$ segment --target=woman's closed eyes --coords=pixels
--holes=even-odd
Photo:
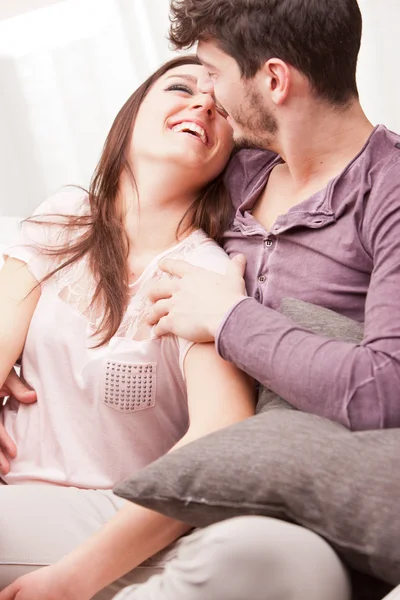
[[[178,84],[173,84],[167,87],[165,91],[180,91],[186,93],[190,95],[194,95],[194,91],[188,86],[184,84],[180,84],[176,83]]]
[[[187,85],[180,83],[176,83],[168,86],[165,91],[179,91],[187,94],[192,96],[195,94],[194,90]],[[226,119],[228,115],[224,108],[215,101],[215,107],[217,111],[222,117]]]

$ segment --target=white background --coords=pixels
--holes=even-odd
[[[72,183],[87,186],[109,128],[116,113],[137,85],[171,54],[167,41],[169,0],[0,0],[0,216],[28,216],[37,204],[63,184]],[[359,0],[364,19],[364,31],[358,76],[362,105],[373,124],[381,122],[400,133],[400,75],[398,67],[398,51],[397,30],[400,14],[400,0]]]

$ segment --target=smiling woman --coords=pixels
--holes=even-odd
[[[0,486],[0,589],[13,581],[17,575],[62,559],[56,566],[19,579],[0,595],[5,600],[21,593],[25,600],[40,598],[88,599],[106,587],[96,598],[109,599],[118,588],[140,577],[135,571],[112,587],[108,585],[173,541],[186,530],[186,526],[132,505],[126,506],[110,492],[116,484],[171,449],[253,414],[253,386],[245,375],[218,357],[212,344],[193,344],[175,336],[156,337],[146,319],[151,306],[147,296],[150,284],[163,277],[157,262],[164,257],[183,258],[193,264],[225,274],[230,261],[215,241],[222,235],[231,211],[221,175],[233,149],[232,132],[225,118],[218,112],[212,95],[201,91],[200,81],[205,72],[195,56],[176,58],[161,67],[136,90],[121,109],[112,126],[88,191],[68,187],[43,203],[23,226],[21,243],[6,250],[6,263],[0,274],[0,389],[20,352],[25,380],[37,392],[38,403],[26,407],[11,399],[0,416],[0,470],[5,486]],[[114,514],[114,518],[95,538],[74,550]],[[27,516],[30,530],[21,535],[21,525]],[[83,512],[78,523],[74,515]]]
[[[152,161],[154,158],[164,160],[167,156],[175,162],[180,170],[184,164],[190,179],[190,186],[202,188],[207,181],[212,180],[221,172],[232,149],[232,131],[226,121],[217,109],[213,95],[200,91],[201,81],[204,76],[204,70],[194,56],[192,65],[179,64],[179,58],[171,62],[176,66],[155,83],[151,94],[147,96],[140,109],[132,138],[131,159],[136,164],[138,153]],[[198,169],[200,160],[202,166],[201,170]],[[159,123],[164,123],[161,131]],[[174,135],[178,133],[186,135]]]

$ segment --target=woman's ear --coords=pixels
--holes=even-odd
[[[277,105],[282,105],[287,98],[292,82],[292,74],[291,69],[288,64],[281,60],[276,58],[271,58],[261,68],[259,72],[260,77],[265,90],[273,102]]]

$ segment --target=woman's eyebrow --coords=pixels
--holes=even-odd
[[[166,77],[166,79],[177,78],[181,78],[189,81],[193,83],[197,84],[197,78],[194,76],[187,74],[173,74]]]

